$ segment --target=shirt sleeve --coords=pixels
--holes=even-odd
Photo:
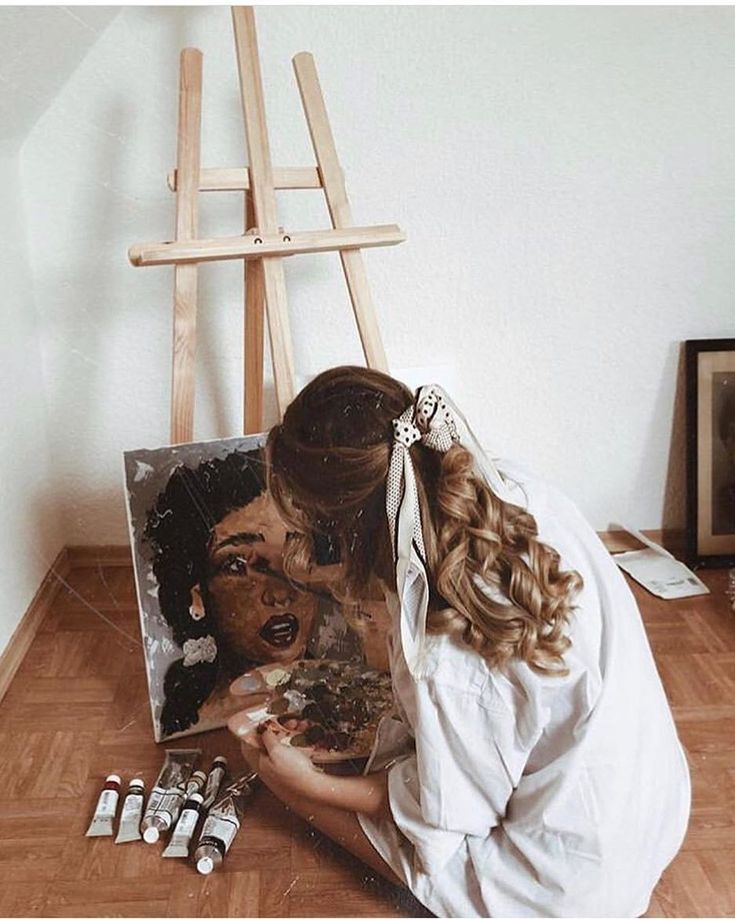
[[[486,837],[502,820],[510,797],[522,774],[527,756],[516,742],[513,719],[510,712],[484,705],[478,693],[428,681],[416,684],[416,752],[399,762],[389,771],[388,790],[391,812],[400,832],[413,844],[418,864],[414,867],[430,875],[439,873],[468,836]]]

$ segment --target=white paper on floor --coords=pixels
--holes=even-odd
[[[706,585],[683,563],[679,561],[666,550],[635,529],[619,527],[634,536],[643,544],[641,548],[612,554],[618,565],[651,593],[663,599],[676,599],[706,594],[710,592]]]

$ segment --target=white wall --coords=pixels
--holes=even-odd
[[[53,473],[46,432],[47,422],[44,401],[44,384],[39,345],[39,326],[28,259],[17,153],[0,148],[0,196],[3,218],[0,222],[0,523],[0,582],[3,600],[0,609],[0,653],[5,646],[64,542],[59,522],[59,493],[52,487]]]
[[[0,135],[5,143],[12,139],[14,147],[19,145],[42,113],[48,106],[103,29],[117,13],[116,7],[4,6],[0,7]]]
[[[457,397],[488,447],[523,459],[572,494],[598,530],[617,519],[644,527],[683,525],[683,472],[679,343],[688,337],[734,336],[735,98],[735,10],[728,7],[258,7],[257,13],[274,163],[284,166],[314,163],[289,59],[301,49],[314,52],[358,223],[399,222],[409,239],[398,248],[365,254],[391,365],[394,369],[437,363],[454,365]],[[178,53],[187,44],[204,50],[204,166],[244,164],[244,143],[228,7],[128,7],[111,23],[26,139],[22,154],[55,467],[69,544],[126,541],[120,456],[123,449],[159,445],[168,439],[172,270],[130,268],[125,251],[135,241],[171,238],[175,204],[163,181],[174,160]],[[201,273],[197,439],[237,434],[241,424],[241,266],[234,263],[206,266]],[[302,375],[361,357],[335,255],[294,258],[287,266],[297,359]],[[235,193],[202,200],[202,232],[220,236],[241,231],[241,201]],[[316,192],[281,193],[281,222],[289,228],[325,225],[327,213]]]

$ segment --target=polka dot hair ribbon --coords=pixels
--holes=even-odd
[[[426,558],[417,488],[410,448],[420,440],[428,448],[446,453],[459,438],[455,418],[444,392],[436,384],[420,388],[415,402],[393,421],[394,441],[389,467],[386,491],[386,509],[396,570],[397,591],[401,607],[401,638],[404,655],[410,672],[418,679],[423,665],[425,624],[428,605],[428,579],[426,573]]]
[[[422,678],[425,662],[425,632],[429,593],[426,558],[416,480],[409,449],[419,441],[428,448],[445,453],[458,441],[473,455],[478,473],[485,478],[490,488],[503,500],[516,501],[495,465],[482,449],[462,414],[441,387],[433,383],[418,390],[415,402],[393,421],[394,437],[386,488],[386,508],[396,570],[397,593],[400,606],[400,632],[403,652],[409,671],[416,680]]]

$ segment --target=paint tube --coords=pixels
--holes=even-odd
[[[119,828],[115,843],[123,843],[141,839],[140,826],[145,796],[143,779],[135,778],[130,781],[122,809]]]
[[[197,749],[178,749],[174,750],[166,750],[166,759],[151,794],[141,826],[144,841],[151,844],[157,842],[162,832],[168,831],[174,823],[178,815],[185,796],[186,786],[201,750]]]
[[[203,796],[195,791],[185,802],[170,841],[168,845],[161,855],[165,857],[187,857],[189,853],[189,846],[197,825],[202,808]]]
[[[255,779],[256,773],[248,770],[226,788],[211,809],[204,823],[194,857],[197,869],[202,875],[208,875],[222,863],[240,827],[246,801],[252,794],[251,782]]]
[[[194,772],[186,787],[185,800],[169,844],[162,854],[163,857],[187,857],[189,853],[188,848],[196,828],[202,808],[203,798],[201,792],[207,779],[207,774],[199,770]]]
[[[227,759],[223,756],[216,756],[213,762],[208,775],[204,794],[203,809],[206,813],[216,800],[226,773],[227,765]]]
[[[107,776],[103,789],[99,796],[95,811],[86,836],[91,837],[113,835],[113,823],[117,808],[121,779],[119,775],[112,774]]]

